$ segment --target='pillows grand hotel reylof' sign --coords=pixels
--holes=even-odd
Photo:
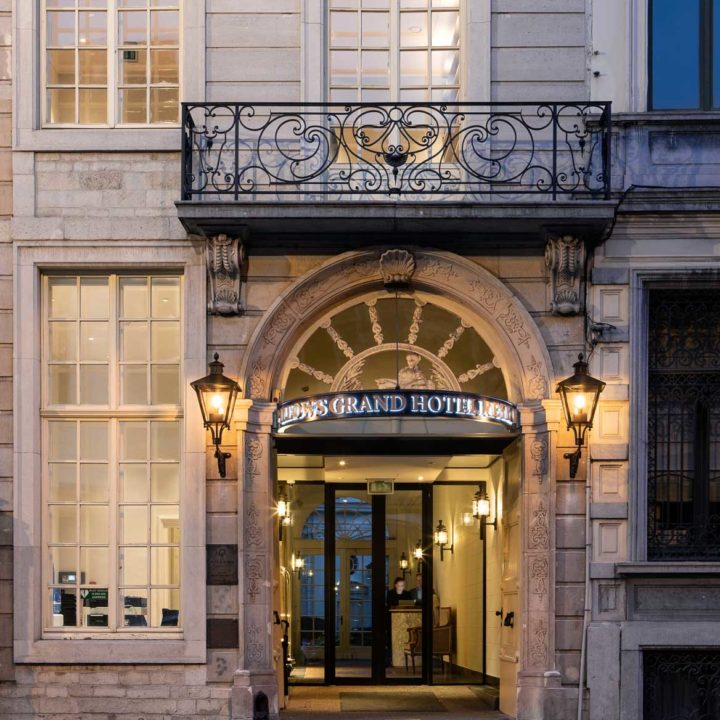
[[[519,424],[518,410],[513,404],[505,400],[461,392],[421,390],[373,390],[347,393],[330,393],[285,402],[278,405],[276,419],[278,432],[294,425],[318,421],[360,418],[384,418],[399,417],[464,419],[501,425],[508,429],[516,429]]]

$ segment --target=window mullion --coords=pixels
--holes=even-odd
[[[108,448],[108,466],[110,529],[108,548],[108,554],[110,558],[108,613],[109,617],[108,624],[110,630],[115,631],[122,626],[119,615],[119,540],[118,536],[119,494],[118,488],[119,482],[118,448],[119,436],[119,423],[117,419],[113,419],[109,423],[110,438]]]
[[[107,93],[108,97],[107,110],[107,122],[113,128],[117,123],[117,111],[116,96],[118,92],[117,88],[119,84],[118,71],[119,59],[117,49],[118,45],[117,40],[117,8],[115,0],[109,0],[107,12],[107,26],[106,30],[107,36],[107,60],[108,64],[107,81]]]

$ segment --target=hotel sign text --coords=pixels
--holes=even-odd
[[[361,418],[379,418],[404,417],[465,419],[499,424],[508,428],[516,428],[519,424],[518,408],[506,400],[460,392],[420,390],[404,390],[394,391],[380,390],[345,393],[331,393],[294,400],[279,404],[277,411],[277,428],[281,432],[289,426],[316,421]]]

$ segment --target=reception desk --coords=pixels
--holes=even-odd
[[[392,662],[392,667],[404,667],[405,663],[405,650],[408,640],[408,629],[412,627],[418,627],[422,625],[422,607],[392,607],[390,611]],[[416,662],[417,665],[419,657]]]

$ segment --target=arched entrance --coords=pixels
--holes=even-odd
[[[463,374],[471,381],[495,369],[495,383],[518,408],[522,438],[517,465],[519,484],[515,574],[502,579],[506,589],[513,585],[515,616],[503,624],[500,644],[512,683],[505,683],[505,709],[514,713],[515,675],[520,689],[518,713],[542,703],[543,689],[554,676],[552,596],[554,559],[553,554],[550,453],[553,437],[548,431],[543,400],[547,400],[552,376],[549,357],[538,330],[523,306],[501,282],[471,261],[446,253],[431,250],[397,251],[370,250],[337,256],[295,283],[270,309],[250,340],[243,368],[246,392],[252,401],[247,417],[238,422],[239,477],[244,478],[242,548],[244,570],[243,667],[238,676],[240,685],[269,690],[275,650],[268,622],[279,603],[279,557],[272,509],[276,469],[273,451],[273,410],[286,393],[308,392],[318,384],[332,391],[357,381],[372,364],[387,365],[387,357],[398,357],[397,336],[388,344],[380,329],[364,349],[349,351],[332,320],[344,311],[364,306],[373,334],[372,308],[387,297],[386,285],[392,282],[411,283],[412,295],[401,295],[402,302],[410,303],[414,315],[418,308],[429,307],[459,320],[457,337],[447,333],[446,340],[475,334],[485,346],[488,356],[468,366],[466,373],[451,370],[437,346],[433,354],[415,338],[403,337],[403,368],[396,368],[395,384],[402,387],[401,371],[410,387],[419,373],[436,387],[455,387]],[[313,365],[298,353],[321,328],[345,360],[335,371]],[[387,379],[388,371],[372,374],[374,383]]]

